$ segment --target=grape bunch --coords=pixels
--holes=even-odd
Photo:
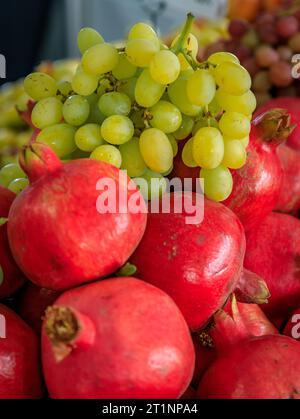
[[[242,20],[235,19],[230,22],[229,27],[230,40],[219,41],[207,48],[206,55],[211,53],[212,51],[225,50],[237,55],[245,68],[249,71],[253,80],[253,88],[259,104],[263,104],[272,97],[285,96],[298,96],[300,93],[300,78],[295,78],[291,68],[298,62],[293,60],[293,56],[300,53],[300,7],[299,2],[294,2],[293,6],[286,9],[281,9],[273,12],[267,11],[261,12],[252,24]]]
[[[199,176],[205,180],[205,194],[213,200],[222,201],[231,194],[233,183],[231,171],[242,167],[246,161],[246,149],[249,139],[251,117],[256,105],[255,97],[251,91],[251,77],[245,68],[241,66],[237,57],[229,53],[212,54],[205,62],[197,62],[198,43],[191,31],[193,16],[189,14],[182,32],[174,39],[170,48],[163,44],[151,26],[142,22],[133,25],[128,34],[124,47],[118,48],[114,45],[106,42],[98,32],[91,28],[83,28],[78,35],[78,46],[82,56],[75,73],[71,79],[58,82],[48,74],[38,71],[27,76],[24,82],[25,91],[35,103],[31,116],[31,122],[35,129],[36,140],[49,145],[63,161],[79,158],[89,158],[107,162],[126,171],[132,179],[144,178],[149,185],[149,191],[140,190],[146,199],[158,196],[166,190],[166,178],[172,171],[174,158],[178,151],[178,142],[189,138],[182,152],[183,162],[189,167],[199,167]],[[0,182],[16,189],[25,187],[27,181],[16,166],[3,169],[0,173]],[[152,178],[160,181],[152,183]]]

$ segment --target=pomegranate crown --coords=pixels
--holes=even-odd
[[[271,142],[274,144],[279,144],[283,142],[288,138],[295,128],[296,124],[291,125],[291,117],[288,111],[284,109],[274,109],[264,113],[260,115],[254,119],[253,124],[256,128],[260,137],[267,142]]]

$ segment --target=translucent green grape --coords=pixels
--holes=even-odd
[[[105,143],[101,135],[101,129],[100,125],[96,124],[86,124],[78,129],[76,132],[75,137],[75,142],[78,148],[83,151],[87,152],[91,152],[96,148],[101,145]]]
[[[121,154],[118,148],[112,145],[106,144],[107,145],[102,145],[96,148],[91,154],[90,158],[96,160],[100,161],[104,161],[118,168],[122,167],[121,166],[122,160]]]

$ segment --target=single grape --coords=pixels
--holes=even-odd
[[[72,88],[74,92],[80,95],[84,96],[88,96],[95,92],[98,86],[98,77],[84,72],[81,66],[80,65],[72,79]]]
[[[194,125],[194,119],[188,116],[184,115],[182,115],[182,120],[181,125],[178,129],[178,130],[173,133],[174,137],[178,140],[182,140],[187,138],[191,133],[193,129]]]
[[[81,150],[87,152],[91,152],[97,147],[105,143],[101,135],[101,129],[100,125],[96,124],[86,124],[81,127],[76,131],[75,138],[75,142],[77,147]]]
[[[178,153],[178,144],[174,136],[170,134],[167,135],[167,136],[170,142],[173,152],[173,157],[177,157],[176,156]],[[166,175],[168,174],[164,173],[165,176],[168,176]]]
[[[259,66],[263,68],[268,68],[272,66],[275,63],[279,61],[279,56],[277,51],[272,47],[268,45],[261,45],[256,49],[255,54],[256,61]]]
[[[215,95],[216,91],[216,86],[215,81],[213,77],[208,70],[200,69],[191,74],[187,81],[187,95],[190,102],[194,105],[201,106],[205,106],[209,104],[213,99]]]
[[[124,144],[132,138],[134,134],[134,127],[132,121],[128,117],[121,115],[112,115],[105,119],[101,127],[101,134],[105,141],[111,144],[116,145]]]
[[[90,158],[95,160],[102,161],[106,162],[118,168],[122,167],[121,166],[122,160],[121,154],[118,148],[112,145],[108,144],[104,145],[102,145],[96,148],[91,154]]]
[[[71,82],[63,80],[63,81],[58,82],[57,86],[58,90],[58,91],[62,96],[67,97],[71,95],[73,91],[73,90]]]
[[[157,173],[147,168],[144,174],[139,177],[133,179],[140,191],[145,200],[153,200],[157,199],[164,194],[167,190],[167,180],[159,173]]]
[[[233,187],[233,181],[232,176],[230,170],[222,165],[214,169],[201,169],[200,173],[200,177],[204,182],[204,192],[207,198],[217,202],[221,202],[227,199],[230,195],[232,191]]]
[[[50,97],[55,96],[57,91],[57,85],[55,80],[50,76],[46,74],[38,72],[29,74],[24,81],[24,88],[26,93],[32,98],[37,101]]]
[[[276,24],[276,30],[279,36],[283,38],[289,38],[298,33],[299,27],[299,23],[296,17],[294,16],[283,16],[278,19],[278,20]]]
[[[291,37],[288,43],[288,45],[294,53],[300,53],[300,32]]]
[[[244,35],[242,39],[242,43],[252,50],[256,48],[260,43],[260,41],[257,33],[255,29],[253,29],[255,28],[251,29]]]
[[[189,101],[187,93],[187,82],[191,72],[186,73],[188,74],[183,74],[173,83],[169,86],[168,90],[168,94],[171,102],[184,114],[190,116],[194,116],[198,115],[201,111],[201,107],[193,104]]]
[[[248,22],[244,20],[238,19],[232,19],[229,24],[228,30],[230,35],[234,38],[240,39],[241,38],[245,35],[248,30],[249,26]]]
[[[280,61],[274,64],[273,64],[270,70],[270,79],[273,84],[277,87],[287,87],[292,84],[293,80],[292,72],[289,63],[283,62],[284,61]]]
[[[77,129],[72,126],[67,124],[58,124],[48,127],[44,128],[37,136],[37,141],[44,143],[53,149],[53,150],[59,157],[63,157],[68,155],[73,152],[76,148],[74,137]]]
[[[149,69],[144,69],[140,75],[136,83],[135,90],[135,99],[139,106],[146,107],[146,108],[154,106],[158,102],[162,96],[165,90],[165,86],[155,82],[151,77]]]
[[[187,141],[182,151],[182,160],[184,164],[188,167],[193,168],[198,166],[193,156],[193,143],[194,139],[193,137]]]
[[[81,54],[84,54],[86,50],[87,50],[93,46],[99,44],[103,43],[104,41],[103,37],[94,29],[93,28],[85,27],[80,30],[78,34],[77,42],[79,50],[80,50]]]
[[[221,131],[225,137],[237,139],[241,139],[249,135],[251,128],[251,123],[248,117],[244,115],[237,112],[225,112],[219,122],[219,126]]]
[[[246,162],[247,156],[245,148],[243,144],[242,140],[235,140],[224,138],[224,157],[222,163],[223,166],[232,169],[238,169],[244,166]]]
[[[197,121],[194,125],[192,132],[192,135],[195,136],[195,135],[199,130],[199,129],[207,127],[213,127],[218,129],[219,127],[217,120],[213,118],[203,117],[197,120]]]
[[[263,93],[267,92],[271,89],[272,85],[270,78],[270,76],[269,71],[259,71],[255,76],[253,80],[253,90],[256,92]]]
[[[21,193],[29,184],[29,180],[26,178],[19,178],[14,180],[8,185],[8,189],[17,194]]]
[[[127,58],[134,66],[140,67],[144,68],[150,65],[151,61],[155,55],[159,50],[159,45],[156,43],[146,39],[134,39],[127,42],[125,50]]]
[[[277,52],[281,61],[284,61],[291,62],[293,54],[293,51],[287,46],[283,45],[277,48]]]
[[[0,169],[0,185],[4,187],[8,187],[9,184],[14,180],[18,178],[22,178],[25,177],[25,174],[19,165],[19,164],[15,163],[11,163],[4,166]]]
[[[119,60],[117,66],[113,69],[112,73],[114,77],[118,80],[122,80],[130,78],[134,76],[137,70],[137,67],[130,62],[127,58],[125,54],[126,53],[122,53],[120,54],[119,55]]]
[[[224,143],[223,138],[219,130],[213,127],[206,127],[199,129],[194,137],[192,154],[193,152],[193,157],[198,166],[207,169],[213,169],[219,166],[223,160],[224,154]]]
[[[127,36],[128,40],[141,39],[145,39],[153,42],[159,44],[159,40],[156,33],[152,27],[146,23],[140,22],[138,22],[132,26]]]
[[[153,80],[160,84],[165,85],[172,83],[178,78],[181,69],[179,60],[177,56],[173,52],[169,50],[162,50],[155,54],[150,64],[150,73]]]
[[[102,43],[93,46],[87,50],[84,54],[82,58],[82,64],[83,70],[87,73],[95,76],[99,76],[103,74],[111,71],[117,66],[119,58],[118,52],[116,48],[112,45],[107,43]]]
[[[100,112],[106,116],[117,115],[125,115],[125,116],[129,114],[131,110],[131,101],[129,97],[123,93],[117,92],[109,92],[111,93],[106,93],[101,96],[98,103],[99,108]]]
[[[142,157],[148,167],[152,170],[159,173],[163,173],[167,171],[171,166],[173,162],[173,150],[170,142],[168,138],[165,133],[160,130],[156,128],[149,128],[144,131],[141,135],[139,144]]]
[[[133,177],[137,177],[143,175],[146,170],[146,165],[142,157],[140,150],[139,144],[139,140],[137,137],[133,137],[131,140],[124,144],[120,145],[119,149],[122,157],[122,162],[121,169],[127,170],[128,176]]]
[[[243,65],[246,70],[248,71],[252,78],[258,73],[260,69],[258,65],[257,64],[256,59],[253,57],[251,57],[243,61]]]
[[[63,114],[62,111],[63,106],[60,100],[55,97],[46,98],[41,100],[37,102],[32,111],[31,118],[33,125],[38,128],[42,129],[48,126],[54,125],[61,122]]]
[[[216,65],[226,62],[233,62],[231,63],[239,64],[240,62],[238,58],[233,54],[229,52],[217,52],[210,55],[207,60],[208,62],[213,64]]]
[[[241,95],[247,92],[251,87],[251,78],[249,74],[245,68],[235,63],[231,62],[223,62],[216,67],[213,73],[217,84],[221,88],[226,92],[233,95]]]
[[[165,133],[172,133],[179,129],[182,122],[182,118],[181,114],[179,110],[176,106],[169,102],[162,100],[158,102],[153,106],[149,109],[150,117],[151,115],[150,123],[152,127],[157,128],[161,130]]]
[[[256,99],[254,94],[250,90],[244,94],[240,96],[234,96],[229,94],[225,92],[221,88],[216,91],[216,98],[219,104],[223,110],[228,111],[238,112],[243,114],[247,116],[252,114],[256,108]]]
[[[118,91],[127,95],[130,99],[132,103],[135,101],[135,91],[137,80],[138,80],[137,77],[133,77],[131,78],[122,80],[118,87],[117,86],[117,91]]]
[[[63,106],[63,116],[66,122],[71,125],[79,126],[85,123],[89,116],[90,110],[90,106],[88,100],[82,96],[78,95],[73,95],[67,99]]]

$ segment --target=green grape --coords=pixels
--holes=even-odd
[[[80,65],[72,79],[72,87],[75,93],[76,93],[83,96],[88,96],[95,92],[98,86],[98,77],[84,72],[81,66]]]
[[[111,71],[117,66],[119,58],[118,52],[116,48],[112,45],[107,43],[101,43],[93,46],[87,50],[84,54],[82,58],[82,64],[83,70],[87,73],[95,76],[99,76],[103,74]]]
[[[74,139],[76,131],[76,128],[70,125],[66,124],[58,124],[48,127],[44,128],[37,136],[37,141],[44,143],[50,147],[51,147],[54,152],[60,157],[64,157],[68,155],[73,152],[76,148],[75,140]]]
[[[219,128],[218,122],[214,118],[202,117],[199,119],[198,119],[193,128],[192,133],[193,137],[201,128],[210,127]]]
[[[187,95],[190,102],[195,105],[200,106],[207,106],[213,99],[215,95],[216,91],[216,85],[213,77],[208,70],[203,69],[199,69],[191,74],[187,81]]]
[[[238,112],[247,116],[252,114],[256,108],[257,103],[256,102],[256,98],[252,91],[250,90],[242,95],[238,96],[230,95],[221,89],[218,89],[216,93],[216,99],[223,110],[228,111]]]
[[[188,167],[193,168],[198,166],[194,159],[193,154],[193,143],[194,139],[192,136],[192,138],[188,140],[184,146],[182,153],[182,160],[184,164]]]
[[[146,107],[146,108],[154,106],[160,99],[165,91],[165,86],[157,83],[152,79],[150,74],[149,69],[145,69],[141,74],[138,79],[135,88],[135,99],[139,106]]]
[[[37,101],[50,97],[55,96],[57,91],[57,85],[55,80],[50,76],[46,74],[38,72],[29,74],[24,81],[24,88],[26,93],[32,98]]]
[[[200,178],[204,180],[204,190],[206,197],[214,201],[219,202],[226,200],[230,195],[232,191],[233,187],[233,181],[232,176],[230,170],[222,165],[214,169],[201,169],[200,174]]]
[[[131,102],[134,102],[135,100],[135,92],[136,84],[138,79],[135,77],[127,79],[121,81],[120,85],[117,87],[117,91],[118,91],[125,94],[130,98]]]
[[[151,115],[150,123],[152,127],[157,128],[161,130],[165,133],[172,133],[176,131],[180,128],[182,121],[182,116],[179,110],[176,106],[169,102],[162,100],[158,102],[153,106],[149,109],[150,117]]]
[[[175,106],[177,106],[182,113],[189,116],[195,116],[199,114],[202,108],[193,104],[189,101],[187,94],[187,82],[190,74],[190,72],[182,75],[173,83],[169,86],[168,90],[168,94],[171,101]]]
[[[114,77],[118,80],[122,80],[130,78],[134,76],[137,70],[137,67],[135,66],[130,62],[128,60],[125,54],[126,53],[123,53],[119,54],[119,60],[117,66],[113,69],[112,73]]]
[[[142,175],[146,170],[146,165],[142,157],[139,146],[139,139],[134,136],[131,140],[124,144],[120,145],[119,149],[122,157],[122,162],[121,169],[127,170],[128,176],[133,177],[137,177]]]
[[[249,119],[244,115],[240,113],[236,112],[225,112],[219,122],[219,126],[221,131],[225,137],[237,139],[241,139],[249,135],[251,128],[251,123]]]
[[[167,136],[170,142],[173,152],[173,157],[177,157],[176,156],[178,153],[178,144],[176,140],[173,135],[168,134]],[[166,175],[165,172],[164,175]]]
[[[98,147],[91,153],[90,158],[95,160],[102,161],[106,162],[118,168],[122,167],[121,166],[122,160],[121,154],[118,148],[112,145],[106,144],[107,145],[102,145]]]
[[[246,150],[248,146],[250,141],[250,137],[248,136],[245,137],[239,140],[243,145]]]
[[[211,127],[206,127],[198,130],[198,131],[194,137],[193,146],[193,157],[198,166],[207,169],[213,169],[219,166],[223,160],[224,154],[224,143],[223,138],[219,130],[215,128]]]
[[[99,96],[95,93],[93,93],[93,94],[86,97],[89,103],[90,107],[90,113],[86,123],[91,123],[100,124],[104,121],[106,117],[100,111],[98,106]]]
[[[63,117],[62,110],[63,106],[60,100],[55,97],[46,98],[41,100],[37,102],[32,111],[31,118],[33,125],[38,128],[42,129],[48,126],[54,125],[58,123],[62,120],[62,115]]]
[[[244,146],[241,140],[235,140],[224,138],[224,159],[223,157],[222,165],[231,169],[238,169],[244,166],[246,162],[247,156],[247,154]]]
[[[216,65],[220,64],[224,62],[232,62],[238,64],[240,64],[240,62],[238,58],[233,54],[228,52],[216,52],[209,56],[207,60],[208,62],[213,64]]]
[[[165,85],[172,83],[178,78],[181,70],[180,63],[178,58],[172,51],[168,50],[162,50],[155,54],[150,64],[150,73],[153,80],[160,84]]]
[[[84,54],[84,52],[93,46],[99,44],[103,43],[104,41],[103,37],[94,29],[89,27],[85,27],[80,30],[78,34],[77,42],[79,50],[80,50],[81,54]]]
[[[182,140],[185,139],[190,135],[192,131],[194,126],[194,122],[193,118],[190,117],[185,115],[182,115],[182,120],[181,125],[177,131],[173,133],[174,137],[178,140]]]
[[[14,180],[8,185],[8,189],[17,194],[21,193],[29,184],[29,180],[26,178],[18,178]]]
[[[75,137],[75,142],[77,147],[81,150],[87,152],[91,152],[97,147],[105,143],[101,135],[101,129],[100,125],[96,124],[86,124],[78,129],[76,132]]]
[[[195,60],[197,59],[198,51],[198,41],[194,34],[190,33],[185,42],[184,46],[183,46],[187,54],[193,56],[191,57]],[[191,68],[190,65],[182,53],[179,53],[178,56],[180,63],[181,67],[181,71],[184,71],[190,68]],[[180,35],[178,35],[173,41],[171,45],[172,46],[174,46],[178,39]]]
[[[111,144],[116,145],[124,144],[132,138],[134,134],[134,127],[132,121],[128,117],[121,115],[112,115],[105,119],[101,127],[101,134],[105,141]]]
[[[98,103],[99,108],[100,112],[106,116],[117,115],[125,115],[125,116],[129,114],[131,110],[131,101],[129,97],[123,93],[117,92],[109,92],[111,93],[106,93],[101,96]]]
[[[4,187],[8,187],[9,184],[14,180],[18,178],[21,178],[25,176],[25,174],[21,168],[17,163],[11,163],[4,166],[0,169],[0,185]]]
[[[171,166],[173,162],[173,150],[170,142],[167,136],[161,130],[154,128],[147,129],[141,134],[139,143],[140,147],[141,154],[147,166],[152,170],[159,173],[163,173],[167,171]]]
[[[154,56],[159,50],[159,44],[149,40],[145,39],[134,39],[127,42],[125,50],[127,58],[134,66],[143,68],[149,66],[151,61]]]
[[[149,169],[146,169],[145,173],[139,177],[133,179],[140,191],[145,200],[152,200],[157,199],[164,194],[167,190],[167,185],[168,187],[167,181],[161,174],[153,171]]]
[[[170,175],[174,169],[174,168],[173,164],[168,171],[162,174],[162,176],[166,177]]]
[[[89,116],[90,110],[90,106],[88,100],[82,96],[78,95],[73,95],[67,99],[63,106],[63,116],[66,122],[71,125],[79,126],[85,123]]]
[[[32,99],[31,98],[28,94],[24,92],[24,94],[23,94],[18,98],[16,102],[16,106],[17,110],[21,112],[25,112],[28,108],[28,101]]]
[[[128,34],[128,40],[141,39],[145,39],[153,42],[159,45],[159,40],[156,33],[153,28],[149,25],[140,21],[132,26]]]
[[[213,72],[214,77],[218,86],[224,90],[227,93],[238,96],[245,94],[251,87],[251,78],[248,72],[245,68],[238,64],[231,62],[223,62],[216,67]]]
[[[65,81],[61,81],[57,84],[58,92],[59,92],[65,97],[66,97],[70,96],[73,90],[72,85],[69,81],[67,81],[63,80]]]

